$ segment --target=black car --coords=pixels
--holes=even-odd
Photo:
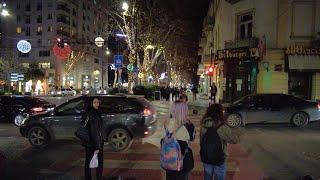
[[[301,127],[305,126],[310,122],[320,120],[320,105],[318,102],[308,101],[291,95],[283,94],[258,94],[254,95],[249,95],[242,98],[228,106],[225,106],[225,115],[227,122],[230,127],[239,127],[237,126],[253,123],[290,123],[296,126]]]
[[[73,99],[57,107],[50,112],[36,115],[32,115],[25,119],[20,127],[20,131],[23,136],[29,139],[30,142],[33,147],[41,148],[46,146],[57,139],[70,139],[75,138],[74,132],[80,125],[84,113],[84,103],[88,97],[97,97],[100,101],[100,109],[106,134],[105,141],[107,141],[115,151],[122,151],[128,149],[131,145],[133,138],[142,138],[153,134],[156,130],[157,125],[155,115],[155,109],[147,100],[143,98],[123,96],[95,95],[89,96],[85,95]]]
[[[15,95],[2,95],[4,96],[0,96],[0,121],[3,122],[14,122],[17,126],[19,123],[19,119],[20,121],[21,117],[39,113],[47,111],[52,109],[56,106],[55,105],[44,100],[39,98],[29,96]]]

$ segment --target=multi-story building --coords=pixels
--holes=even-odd
[[[220,101],[232,101],[244,95],[256,93],[281,93],[290,94],[308,99],[320,99],[320,50],[319,43],[320,21],[320,2],[317,0],[212,0],[208,12],[207,16],[204,21],[204,25],[202,37],[199,44],[200,48],[199,53],[202,57],[202,63],[200,67],[208,67],[213,64],[217,66],[216,67],[212,81],[216,83],[218,87],[218,94]],[[203,74],[204,68],[199,71],[202,76],[201,81],[203,86],[208,90],[209,78]]]
[[[105,47],[99,48],[93,43],[94,39],[98,36],[106,38],[103,30],[106,22],[105,17],[100,15],[98,9],[98,1],[76,0],[34,0],[30,1],[12,0],[6,4],[10,8],[11,16],[5,20],[5,24],[2,28],[1,55],[5,57],[12,55],[15,60],[21,63],[24,67],[29,68],[32,66],[36,66],[44,72],[45,76],[43,83],[43,91],[48,91],[51,86],[72,86],[79,89],[84,87],[91,88],[89,87],[97,88],[102,87],[102,64],[105,59]],[[69,68],[72,63],[57,58],[53,51],[54,46],[57,42],[57,38],[63,38],[72,49],[73,65]],[[30,53],[22,53],[17,50],[16,45],[19,40],[28,40],[32,46]]]

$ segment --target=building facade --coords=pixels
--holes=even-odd
[[[75,0],[44,0],[27,1],[13,0],[7,3],[11,13],[10,17],[6,19],[2,23],[2,38],[0,46],[0,55],[6,58],[11,58],[18,62],[25,68],[33,68],[35,66],[44,72],[45,77],[42,83],[43,92],[47,92],[54,86],[72,87],[76,89],[89,88],[98,88],[102,87],[103,70],[102,66],[106,58],[105,47],[99,48],[93,43],[95,38],[100,36],[106,39],[104,32],[104,28],[106,21],[105,17],[100,14],[98,8],[101,4],[97,1]],[[60,60],[54,53],[53,48],[57,43],[57,38],[64,39],[67,44],[71,46],[72,52],[69,60]],[[26,40],[31,43],[32,47],[30,53],[22,53],[17,50],[16,45],[19,40]],[[38,79],[32,79],[34,82]]]
[[[217,84],[219,100],[228,102],[233,101],[245,95],[257,93],[282,93],[289,94],[308,99],[320,99],[320,49],[319,45],[320,25],[320,2],[315,0],[215,0],[210,3],[210,5],[207,16],[204,21],[204,25],[202,37],[199,44],[200,48],[199,53],[202,57],[202,69],[199,70],[203,84],[208,90],[208,78],[204,72],[205,67],[212,65],[216,66],[215,73],[211,80]]]

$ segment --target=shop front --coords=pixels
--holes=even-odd
[[[223,70],[219,72],[220,82],[220,91],[223,91],[222,100],[224,102],[231,102],[236,100],[246,95],[256,93],[257,81],[257,68],[259,57],[258,48],[246,48],[242,49],[226,50],[221,50],[217,52],[216,56],[216,60],[224,65],[219,69]]]
[[[313,48],[301,46],[294,46],[287,48],[285,53],[286,59],[286,70],[288,73],[288,93],[292,95],[306,99],[318,99],[320,95],[320,84],[319,80],[320,74],[320,48]]]

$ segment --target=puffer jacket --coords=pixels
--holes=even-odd
[[[101,117],[97,110],[92,110],[88,111],[83,119],[87,119],[85,118],[89,117],[86,127],[89,133],[90,138],[90,142],[83,142],[83,146],[87,147],[94,150],[102,149],[104,144],[105,134],[104,128],[103,126],[103,122]]]
[[[242,133],[240,128],[232,129],[227,125],[225,124],[223,124],[218,127],[217,132],[218,133],[221,140],[223,150],[226,155],[227,155],[227,143],[232,144],[236,144],[240,142],[240,138]],[[210,117],[206,117],[208,118],[203,119],[200,130],[200,142],[205,132],[206,134],[207,129],[213,127],[217,128],[212,118]]]

